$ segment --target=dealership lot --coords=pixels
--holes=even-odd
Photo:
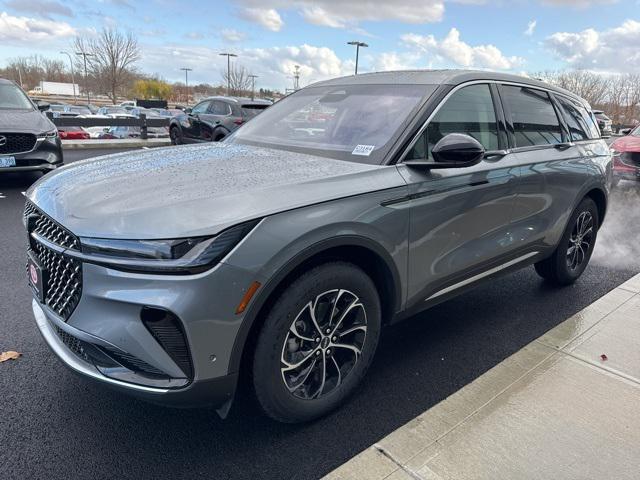
[[[633,223],[630,209],[637,208],[638,194],[629,186],[614,196],[594,261],[577,284],[560,290],[548,288],[530,268],[503,278],[446,303],[386,331],[370,375],[357,395],[343,408],[319,421],[298,427],[277,424],[260,416],[241,391],[228,419],[222,422],[212,410],[171,410],[137,401],[80,380],[63,367],[40,339],[30,311],[30,293],[24,278],[25,235],[21,223],[23,200],[21,195],[35,176],[0,175],[0,246],[3,251],[0,261],[0,350],[18,350],[24,354],[19,360],[0,364],[0,410],[7,426],[0,432],[0,475],[9,478],[107,478],[160,477],[172,470],[174,478],[191,478],[205,475],[209,478],[318,478],[404,423],[461,388],[516,351],[639,271],[640,262],[635,243],[640,233],[640,222]],[[67,162],[104,153],[94,150],[66,152]]]

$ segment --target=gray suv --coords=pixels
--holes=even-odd
[[[612,160],[587,103],[569,92],[530,79],[496,73],[461,71],[407,71],[359,75],[316,83],[276,103],[219,144],[185,146],[112,155],[64,167],[29,188],[24,218],[29,234],[27,273],[34,294],[33,311],[45,341],[67,366],[86,377],[146,399],[169,405],[214,405],[226,416],[240,379],[250,385],[262,410],[277,420],[296,423],[321,416],[340,404],[359,385],[372,361],[383,326],[415,314],[494,277],[530,265],[548,282],[562,286],[577,281],[587,265],[606,211]]]

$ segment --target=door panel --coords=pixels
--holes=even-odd
[[[511,259],[515,248],[510,226],[519,170],[516,157],[506,152],[502,154],[485,159],[475,166],[463,168],[435,169],[398,164],[398,169],[409,185],[409,196],[404,205],[410,209],[411,227],[409,242],[410,259],[408,269],[408,307],[416,305],[445,288]],[[431,160],[430,151],[440,138],[450,133],[465,133],[479,141],[488,152],[505,148],[506,136],[502,135],[501,111],[496,115],[496,98],[487,84],[465,86],[451,94],[433,115],[424,131],[407,155],[407,159],[425,158]]]

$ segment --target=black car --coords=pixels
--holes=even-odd
[[[599,110],[593,110],[593,113],[596,119],[599,128],[603,137],[609,137],[613,134],[612,127],[612,121],[603,111]]]
[[[246,98],[224,97],[211,97],[201,101],[191,109],[185,109],[185,113],[172,118],[170,124],[170,136],[173,144],[220,141],[244,123],[254,117],[273,103],[265,100],[253,100]]]
[[[0,172],[17,171],[46,171],[55,169],[63,164],[63,156],[61,142],[56,127],[41,111],[49,109],[49,104],[40,103],[37,108],[20,87],[11,81],[0,78]]]

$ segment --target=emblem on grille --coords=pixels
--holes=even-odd
[[[30,278],[33,284],[37,284],[38,282],[38,274],[36,269],[33,265],[29,265],[29,270]]]
[[[4,136],[0,135],[0,146],[3,146],[7,144],[7,138]]]

